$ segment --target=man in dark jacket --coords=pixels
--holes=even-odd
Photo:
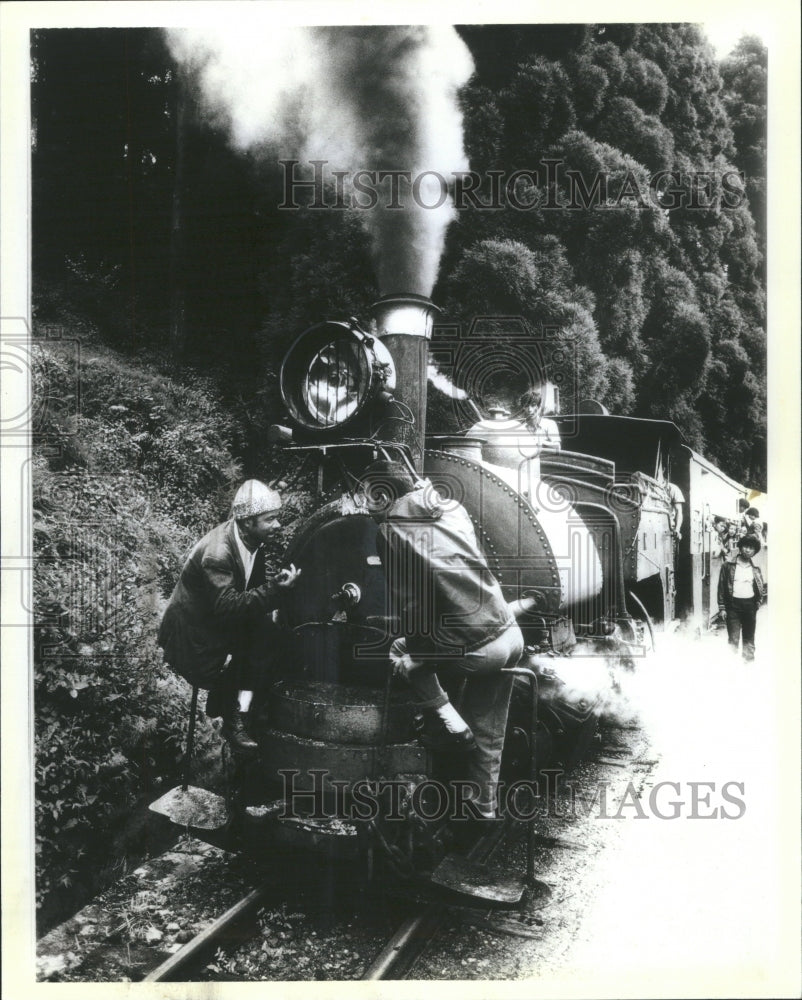
[[[366,493],[384,545],[382,557],[389,589],[401,617],[404,636],[395,642],[390,654],[397,672],[408,680],[424,718],[423,743],[433,749],[470,750],[466,771],[480,789],[476,803],[479,814],[488,820],[495,815],[498,782],[513,676],[501,674],[501,668],[515,666],[523,651],[523,637],[513,614],[477,543],[474,528],[464,506],[453,500],[445,501],[428,481],[416,481],[401,463],[377,462],[366,471]],[[456,710],[438,681],[437,668],[451,665],[467,677],[462,706],[463,717]]]
[[[750,534],[740,538],[737,543],[739,553],[735,561],[723,563],[718,584],[718,598],[719,612],[726,621],[729,644],[737,654],[740,638],[742,638],[744,661],[754,661],[755,649],[754,644],[757,612],[764,599],[764,582],[760,569],[753,564],[752,559],[760,549],[762,543],[754,536]]]
[[[260,646],[269,640],[270,612],[277,607],[280,590],[292,586],[300,572],[293,565],[275,575],[266,573],[263,543],[280,526],[275,516],[282,506],[279,493],[256,480],[247,480],[236,494],[231,519],[215,527],[194,546],[183,568],[163,618],[157,638],[169,666],[195,686],[210,689],[206,714],[223,717],[223,733],[235,750],[248,753],[258,748],[245,729],[245,719],[262,658]]]

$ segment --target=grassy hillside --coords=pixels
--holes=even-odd
[[[238,429],[217,398],[212,383],[190,376],[180,382],[161,374],[153,363],[120,355],[101,345],[91,328],[75,319],[57,330],[39,329],[34,340],[32,375],[36,430],[33,449],[34,579],[35,616],[34,667],[37,905],[52,913],[68,905],[87,876],[87,868],[111,862],[104,854],[118,823],[140,796],[152,797],[174,780],[185,736],[190,688],[165,667],[155,640],[160,614],[175,582],[186,551],[201,534],[225,517],[241,469],[235,457]],[[216,740],[207,722],[201,723],[199,751]]]

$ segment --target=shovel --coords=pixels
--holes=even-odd
[[[219,830],[226,825],[228,818],[226,802],[223,797],[205,789],[189,785],[189,775],[194,745],[194,735],[197,711],[198,687],[193,686],[186,754],[184,764],[183,783],[163,795],[149,806],[150,810],[165,816],[174,824],[184,827],[192,827],[204,830]]]

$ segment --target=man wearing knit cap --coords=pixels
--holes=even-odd
[[[231,519],[215,527],[194,546],[183,568],[164,615],[158,638],[168,664],[189,682],[210,691],[206,707],[207,715],[223,717],[223,735],[237,752],[252,753],[258,748],[246,731],[245,722],[262,657],[255,647],[264,639],[265,619],[277,607],[280,590],[293,586],[300,572],[293,564],[274,575],[266,573],[263,543],[281,526],[276,516],[283,505],[279,493],[257,480],[248,480],[239,489],[234,500]]]

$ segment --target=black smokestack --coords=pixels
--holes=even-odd
[[[377,336],[384,342],[391,354],[396,367],[396,386],[394,397],[407,411],[412,422],[411,433],[404,432],[405,425],[401,420],[395,425],[394,438],[411,445],[412,457],[417,468],[421,469],[425,444],[428,367],[428,344],[432,334],[435,317],[439,310],[427,297],[413,294],[386,295],[372,306],[373,328]]]

